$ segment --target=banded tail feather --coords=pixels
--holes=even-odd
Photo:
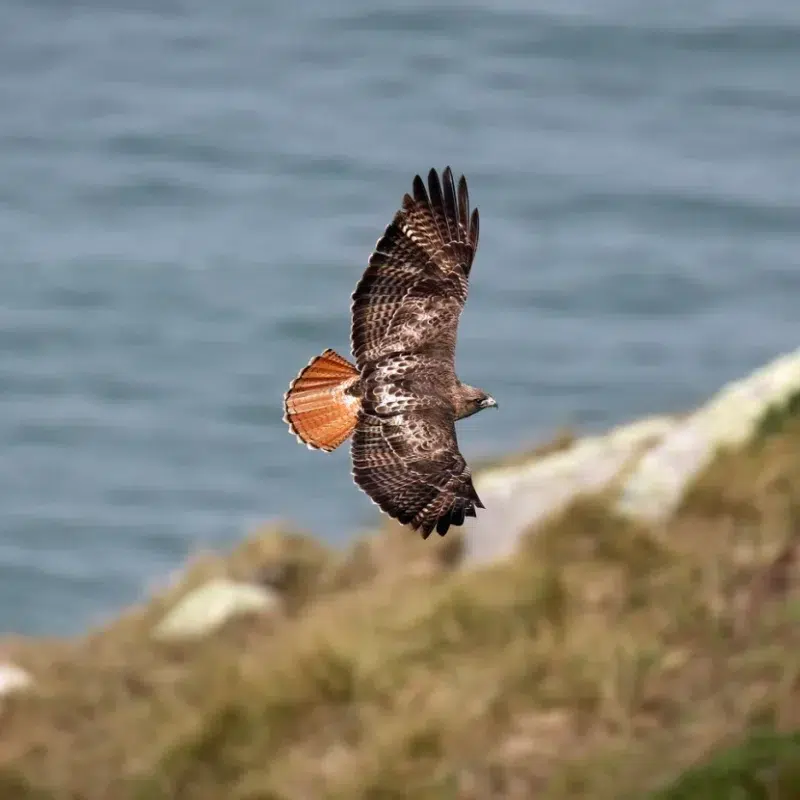
[[[312,359],[291,383],[284,397],[284,419],[293,434],[310,449],[319,449],[329,452],[335,449],[351,436],[357,421],[360,403],[357,391],[360,376],[354,365],[331,349],[326,349],[322,354]]]

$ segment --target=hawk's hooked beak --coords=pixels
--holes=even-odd
[[[480,405],[481,409],[489,408],[494,407],[498,407],[497,403],[493,397],[488,396],[483,400],[482,400]]]

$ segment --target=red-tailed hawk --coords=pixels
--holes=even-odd
[[[457,190],[449,166],[440,179],[435,169],[429,172],[427,191],[419,174],[413,180],[413,196],[404,195],[402,206],[377,243],[367,267],[352,296],[351,344],[355,366],[330,348],[312,360],[292,382],[284,398],[284,418],[293,434],[310,448],[331,451],[352,435],[353,480],[384,512],[428,537],[434,528],[442,535],[483,506],[473,485],[470,469],[458,448],[455,421],[498,404],[485,391],[462,383],[456,376],[454,363],[458,321],[468,293],[468,280],[479,238],[479,210],[470,213],[466,179],[461,177]]]

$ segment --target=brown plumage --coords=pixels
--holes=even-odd
[[[458,449],[455,421],[497,404],[486,392],[459,382],[454,365],[458,321],[468,294],[468,280],[479,238],[479,218],[477,208],[470,214],[466,180],[462,176],[456,188],[449,166],[440,178],[434,169],[429,172],[427,190],[419,175],[413,179],[413,196],[405,194],[402,206],[377,243],[367,267],[352,296],[351,344],[355,366],[329,349],[315,359],[295,378],[284,398],[285,418],[292,432],[310,447],[331,451],[352,434],[353,480],[383,511],[427,537],[435,528],[441,536],[483,507],[472,482],[471,471]]]

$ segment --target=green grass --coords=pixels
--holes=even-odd
[[[722,453],[696,482],[674,520],[659,529],[633,524],[609,512],[608,497],[582,499],[527,538],[514,560],[471,572],[456,569],[463,550],[459,531],[426,541],[392,525],[339,554],[298,533],[259,531],[230,555],[195,558],[179,581],[106,627],[73,641],[14,640],[0,643],[1,654],[34,673],[37,690],[3,699],[0,709],[0,795],[32,800],[136,800],[170,798],[249,800],[344,800],[530,798],[783,798],[797,779],[794,754],[800,722],[800,582],[800,422],[790,414],[757,443],[736,453]],[[216,574],[264,581],[278,586],[286,598],[285,617],[239,619],[205,640],[178,645],[155,642],[148,633],[165,608],[191,587]]]
[[[725,750],[714,757],[707,763],[689,770],[668,787],[651,795],[650,800],[715,800],[791,800],[797,797],[800,790],[800,732],[784,735],[767,732],[756,733],[740,745]]]

